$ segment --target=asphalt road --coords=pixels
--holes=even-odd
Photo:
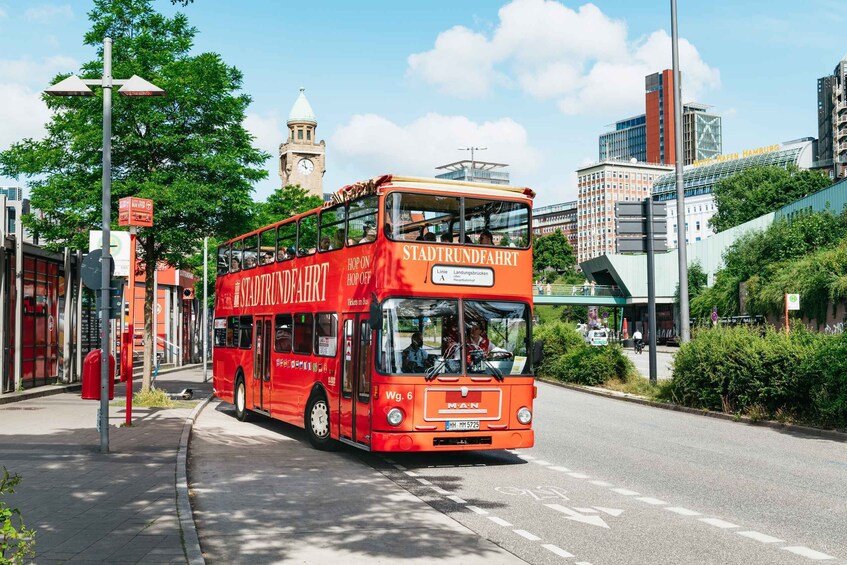
[[[847,564],[847,451],[845,443],[611,400],[540,383],[535,409],[536,447],[525,451],[372,455],[350,449],[328,454],[310,450],[300,429],[261,419],[245,424],[236,422],[226,407],[201,415],[191,446],[190,477],[199,535],[210,562],[397,562],[633,564],[789,564],[823,560]]]
[[[659,349],[657,352],[657,380],[670,379],[672,376],[672,366],[673,356],[676,349],[670,351]],[[627,348],[623,351],[634,364],[639,373],[646,378],[649,378],[649,350],[645,347],[641,354],[636,354],[632,348]]]

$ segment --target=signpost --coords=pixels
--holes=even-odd
[[[788,336],[789,330],[789,311],[796,310],[800,310],[800,295],[787,293],[785,296],[785,331]]]
[[[133,197],[124,197],[119,202],[119,225],[128,226],[130,239],[129,246],[128,291],[129,310],[128,314],[129,320],[122,338],[129,346],[124,349],[128,352],[126,360],[122,360],[121,369],[125,372],[122,376],[127,384],[126,399],[127,397],[126,425],[131,425],[133,368],[135,336],[134,329],[135,309],[136,240],[138,227],[153,227],[153,200]],[[155,351],[155,337],[154,339],[154,353]]]

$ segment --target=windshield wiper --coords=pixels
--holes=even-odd
[[[432,381],[438,373],[440,373],[447,363],[455,353],[459,346],[458,344],[454,343],[446,350],[439,364],[435,365],[426,372],[425,381]]]

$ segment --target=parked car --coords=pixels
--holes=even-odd
[[[608,345],[608,332],[604,329],[599,330],[590,330],[586,337],[586,341],[589,345],[594,346],[604,346]]]

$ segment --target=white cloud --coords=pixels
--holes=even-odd
[[[26,10],[24,14],[28,20],[42,23],[46,23],[58,18],[74,18],[73,10],[69,4],[59,5],[46,4],[34,7]]]
[[[41,99],[41,93],[30,89],[19,84],[8,83],[4,84],[0,83],[0,124],[4,124],[0,131],[0,151],[8,148],[11,144],[29,137],[39,139],[45,135],[44,124],[50,120],[50,111]]]
[[[287,137],[287,129],[282,123],[276,110],[267,114],[247,113],[243,125],[255,138],[253,146],[263,150],[271,155],[266,164],[268,172],[268,178],[256,184],[256,200],[263,200],[275,190],[280,187],[279,171],[278,166],[279,146]]]
[[[337,167],[349,167],[353,165],[372,171],[429,176],[434,176],[436,166],[470,158],[469,152],[460,152],[457,148],[484,143],[488,150],[474,155],[477,160],[506,163],[523,172],[531,172],[540,168],[541,153],[530,145],[527,130],[509,117],[482,123],[476,123],[463,116],[447,116],[431,113],[404,125],[397,124],[381,116],[370,114],[353,116],[348,123],[339,127],[332,137],[331,145],[342,161]]]
[[[3,9],[5,8],[0,7],[0,19],[2,19],[8,17],[7,14],[7,12]]]
[[[47,87],[50,81],[55,75],[60,73],[75,72],[79,67],[79,63],[74,59],[63,56],[54,56],[38,61],[34,61],[27,57],[19,59],[0,59],[0,77],[9,82],[29,85],[34,88]]]
[[[630,40],[625,22],[610,18],[593,4],[586,4],[574,10],[554,0],[514,0],[499,10],[499,24],[489,36],[458,26],[439,34],[432,50],[408,57],[409,74],[420,78],[448,94],[468,98],[487,95],[496,85],[518,85],[521,90],[539,99],[554,99],[563,113],[579,114],[633,111],[643,108],[645,75],[671,67],[670,37],[664,30],[657,30],[646,37]],[[679,45],[684,100],[695,100],[706,90],[718,88],[720,82],[719,72],[705,64],[695,46],[681,38]]]

